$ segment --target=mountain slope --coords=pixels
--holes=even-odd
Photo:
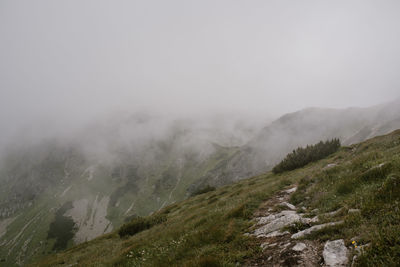
[[[1,211],[2,219],[0,257],[8,266],[19,265],[37,257],[92,239],[121,225],[126,218],[139,215],[145,215],[179,199],[183,199],[188,195],[187,188],[191,183],[216,166],[223,159],[236,152],[234,148],[217,147],[215,151],[208,155],[202,160],[197,159],[200,155],[189,149],[176,151],[173,141],[166,144],[160,144],[140,155],[144,158],[137,160],[130,155],[126,155],[117,161],[109,162],[94,162],[89,160],[78,150],[71,150],[56,145],[46,149],[41,145],[32,151],[36,156],[20,154],[7,158],[7,167],[2,168],[2,176],[6,179],[2,188],[2,200]],[[158,157],[152,161],[145,157]],[[70,232],[66,237],[64,232]]]
[[[363,245],[363,251],[354,263],[359,266],[378,266],[399,264],[400,236],[399,200],[400,192],[400,129],[388,135],[374,138],[364,142],[346,147],[325,159],[296,170],[278,175],[268,173],[241,181],[188,199],[164,208],[151,216],[164,216],[167,220],[129,237],[120,238],[116,231],[49,257],[33,266],[169,266],[235,266],[239,264],[250,264],[252,259],[262,259],[265,252],[259,247],[260,242],[255,238],[244,233],[254,231],[252,218],[268,207],[264,207],[268,201],[282,190],[297,185],[299,189],[290,197],[290,202],[298,206],[298,212],[303,212],[305,217],[317,216],[320,222],[343,221],[340,225],[324,228],[304,238],[318,242],[343,238],[346,246],[352,247],[351,240]],[[303,226],[294,224],[288,230],[298,232]],[[349,249],[349,260],[357,250]]]
[[[368,108],[339,110],[312,108],[285,115],[264,128],[247,143],[242,145],[254,131],[244,123],[231,123],[224,130],[220,126],[221,120],[214,123],[200,123],[188,120],[170,122],[144,115],[113,118],[100,125],[94,124],[73,137],[52,139],[28,145],[18,141],[0,162],[0,260],[4,260],[8,265],[21,265],[42,256],[94,238],[121,226],[125,221],[136,216],[145,216],[170,204],[184,199],[200,189],[210,186],[223,186],[247,177],[267,171],[287,153],[298,146],[314,143],[324,139],[338,137],[348,144],[364,140],[378,134],[384,134],[400,126],[400,101]]]
[[[219,170],[214,170],[208,177],[204,177],[204,181],[198,181],[199,184],[224,184],[220,181],[236,181],[242,178],[262,173],[269,170],[285,155],[297,147],[315,143],[324,140],[335,138],[339,138],[343,144],[351,144],[363,141],[372,137],[385,134],[400,128],[400,98],[392,102],[366,108],[331,109],[315,108],[310,108],[284,115],[264,128],[244,146],[240,147],[240,151]]]

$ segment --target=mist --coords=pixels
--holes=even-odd
[[[356,106],[364,107],[390,101],[399,96],[398,71],[400,62],[400,19],[398,15],[399,1],[336,1],[332,2],[310,1],[295,2],[285,1],[143,1],[35,1],[1,1],[0,6],[0,109],[1,143],[8,143],[10,139],[21,134],[38,138],[46,136],[70,136],[96,122],[105,122],[110,117],[126,114],[131,115],[139,113],[168,117],[168,121],[185,118],[212,118],[216,114],[225,114],[226,120],[255,120],[259,122],[253,129],[264,127],[272,118],[310,106],[341,108]]]

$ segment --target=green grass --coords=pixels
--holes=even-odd
[[[400,256],[400,130],[389,135],[372,139],[357,145],[342,148],[327,158],[299,169],[276,175],[269,173],[243,180],[235,184],[191,197],[181,202],[169,205],[151,216],[166,216],[166,221],[124,238],[120,238],[117,230],[111,233],[42,260],[37,266],[63,266],[76,263],[80,266],[235,266],[242,263],[248,258],[254,257],[261,253],[259,246],[254,238],[243,235],[255,224],[251,220],[252,214],[256,211],[260,204],[284,188],[298,183],[298,190],[291,196],[291,202],[299,207],[305,206],[309,211],[316,209],[312,215],[320,215],[321,222],[344,220],[344,224],[323,229],[314,233],[307,238],[323,241],[343,238],[348,246],[353,239],[360,245],[370,244],[365,253],[359,257],[358,266],[399,266]],[[332,218],[321,214],[339,209],[344,209]],[[298,224],[292,227],[291,231],[301,230],[306,226]],[[360,209],[360,212],[348,213],[349,208]],[[335,163],[336,167],[324,168],[330,163]]]
[[[360,213],[351,214],[346,212],[339,213],[333,220],[344,220],[345,224],[321,230],[313,234],[307,238],[323,240],[330,240],[343,237],[349,245],[353,238],[360,245],[371,244],[359,259],[358,266],[399,266],[400,260],[400,130],[392,134],[382,137],[375,138],[351,147],[354,152],[344,149],[334,155],[334,159],[339,165],[327,170],[323,170],[313,175],[306,176],[300,180],[299,189],[291,198],[292,202],[303,206],[307,206],[311,209],[319,209],[321,213],[335,210],[343,206],[346,210],[352,208],[360,209]]]

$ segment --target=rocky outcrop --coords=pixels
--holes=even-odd
[[[258,237],[265,235],[266,235],[272,232],[280,229],[293,223],[301,220],[301,216],[300,216],[294,211],[283,211],[275,215],[271,215],[267,217],[261,219],[260,221],[267,223],[263,226],[259,228],[254,231],[254,235]]]
[[[260,217],[256,218],[256,228],[251,235],[256,236],[260,241],[260,246],[263,252],[263,256],[253,262],[248,262],[245,266],[285,266],[319,266],[324,259],[326,266],[345,266],[348,262],[348,254],[343,240],[327,241],[323,250],[323,244],[318,240],[303,240],[294,244],[293,239],[297,239],[304,238],[308,235],[316,231],[329,227],[335,226],[343,223],[343,221],[330,222],[322,224],[315,225],[319,220],[318,216],[311,218],[307,218],[307,214],[296,212],[296,207],[288,202],[291,193],[295,192],[297,188],[293,187],[282,191],[265,203],[257,214]],[[287,226],[295,226],[297,222],[304,226],[309,228],[290,235],[288,230],[297,228]],[[339,215],[345,209],[340,209],[329,213],[321,214],[325,220]],[[292,210],[278,211],[282,207],[291,208],[293,206]],[[309,210],[305,207],[304,210]]]

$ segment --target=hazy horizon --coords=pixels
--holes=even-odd
[[[400,18],[397,11],[400,6],[398,1],[338,1],[332,2],[310,1],[295,2],[273,1],[113,1],[1,1],[0,6],[0,120],[3,136],[14,134],[16,129],[26,129],[34,125],[44,132],[54,124],[66,131],[112,114],[144,112],[181,117],[218,114],[239,114],[251,117],[259,116],[258,120],[275,118],[283,114],[311,106],[335,108],[364,107],[391,101],[400,96],[398,70],[400,66]]]

